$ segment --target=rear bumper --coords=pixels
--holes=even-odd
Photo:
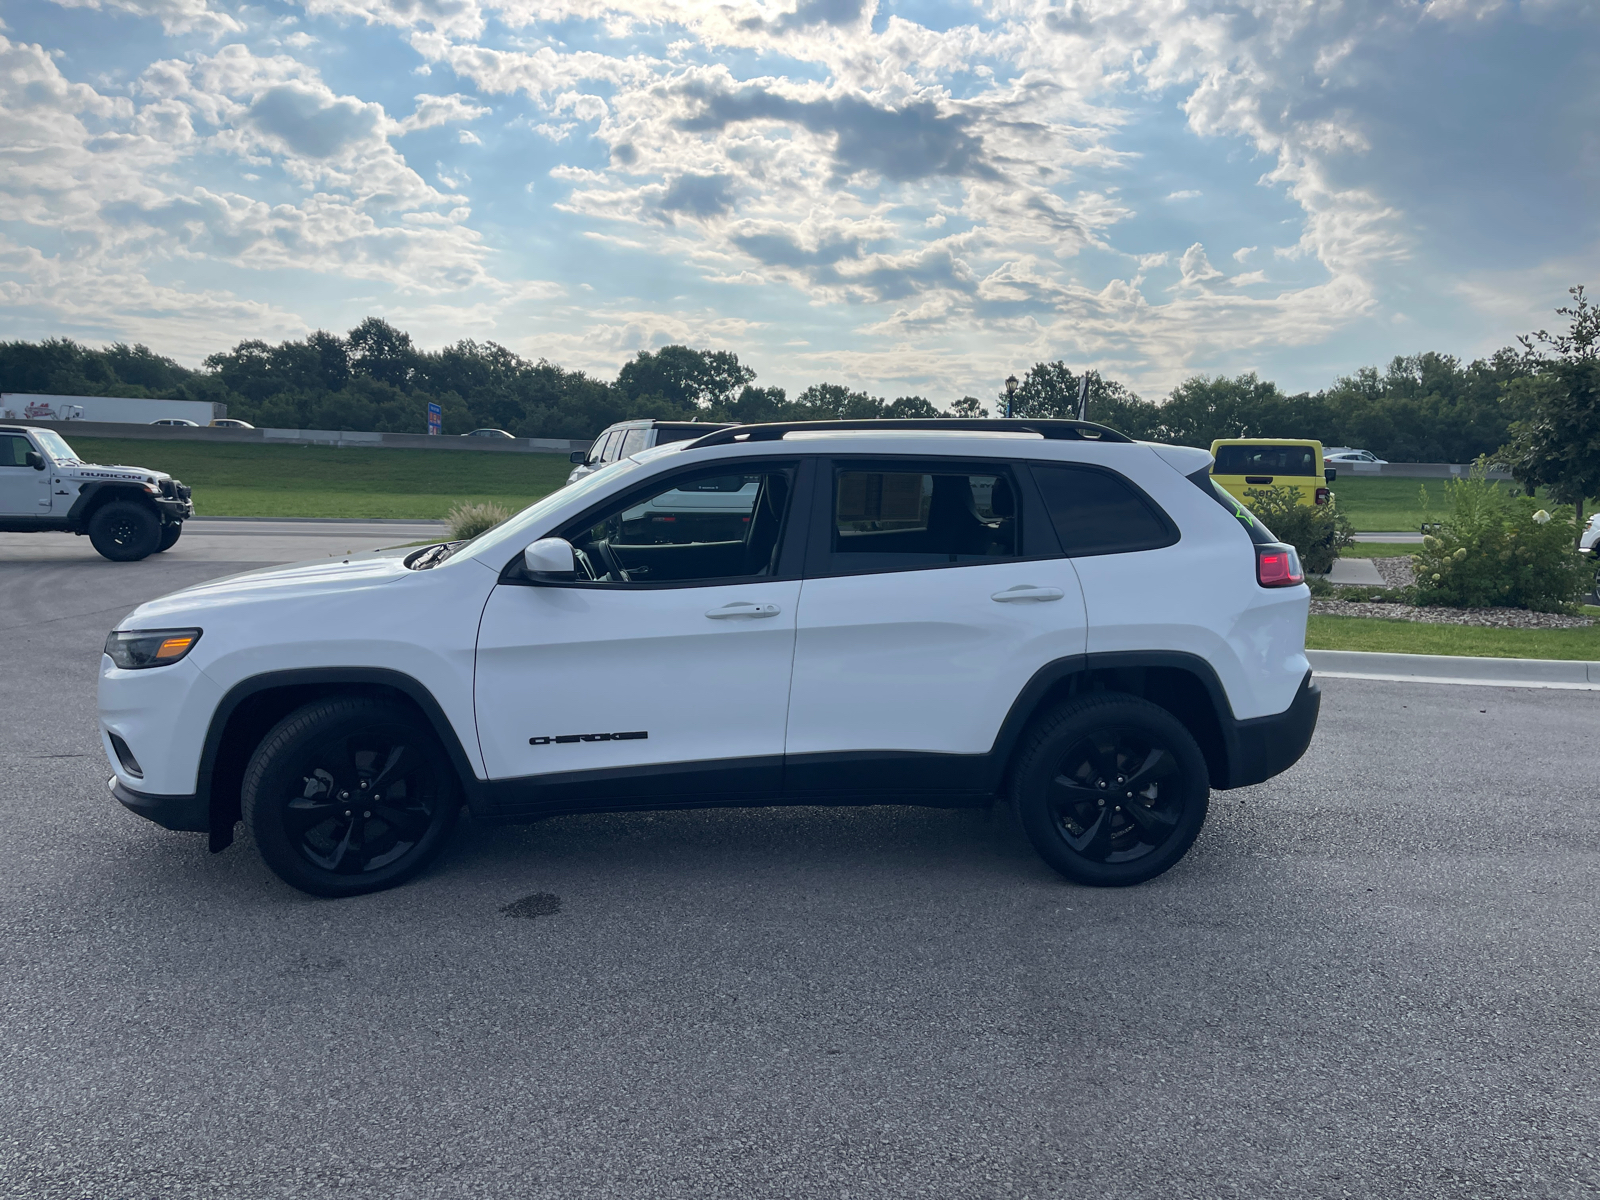
[[[170,830],[192,832],[208,832],[210,828],[209,807],[205,799],[196,795],[159,795],[136,792],[125,787],[114,777],[108,782],[112,795],[129,810]]]
[[[1293,702],[1284,712],[1264,717],[1235,722],[1229,758],[1229,780],[1221,787],[1234,788],[1259,783],[1283,772],[1296,763],[1304,754],[1314,733],[1320,709],[1320,689],[1313,681],[1312,672],[1308,670]]]

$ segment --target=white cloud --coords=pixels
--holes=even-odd
[[[63,7],[81,7],[97,10],[107,8],[158,20],[166,34],[171,35],[197,33],[214,37],[244,31],[244,26],[231,15],[211,9],[205,0],[53,0]]]

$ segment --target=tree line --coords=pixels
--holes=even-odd
[[[0,392],[141,396],[226,402],[231,415],[261,426],[424,433],[428,402],[440,404],[447,435],[492,426],[525,437],[588,439],[613,422],[638,417],[743,421],[1000,415],[1006,396],[952,398],[943,410],[926,396],[879,397],[834,383],[815,383],[791,398],[783,388],[758,386],[756,372],[733,352],[675,345],[636,354],[611,380],[522,357],[493,342],[461,341],[436,351],[419,350],[406,332],[372,316],[342,336],[324,331],[275,344],[248,339],[190,369],[141,345],[94,348],[69,339],[0,342]],[[1222,437],[1315,437],[1325,444],[1363,447],[1391,461],[1467,461],[1499,451],[1535,410],[1551,365],[1523,345],[1471,362],[1434,351],[1394,358],[1385,368],[1365,367],[1319,391],[1290,394],[1253,373],[1188,378],[1159,403],[1141,398],[1119,381],[1088,371],[1088,416],[1136,438],[1202,446]],[[1080,375],[1058,361],[1037,363],[1025,372],[1010,405],[1015,416],[1076,417]]]

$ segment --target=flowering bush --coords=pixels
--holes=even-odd
[[[1574,517],[1572,508],[1559,506],[1547,512],[1532,497],[1516,496],[1486,478],[1487,464],[1481,458],[1468,477],[1445,483],[1447,510],[1439,524],[1427,526],[1422,551],[1413,557],[1418,604],[1466,607],[1504,606],[1551,612],[1570,612],[1582,586],[1581,562],[1574,550]]]
[[[1270,487],[1250,488],[1246,490],[1246,505],[1279,540],[1295,547],[1307,573],[1324,574],[1329,571],[1340,550],[1353,542],[1351,522],[1332,505],[1308,505],[1301,502],[1299,489],[1289,486],[1275,485]]]

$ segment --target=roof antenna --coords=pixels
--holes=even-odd
[[[1078,420],[1082,421],[1086,420],[1086,407],[1089,382],[1088,371],[1081,376],[1078,392]]]

